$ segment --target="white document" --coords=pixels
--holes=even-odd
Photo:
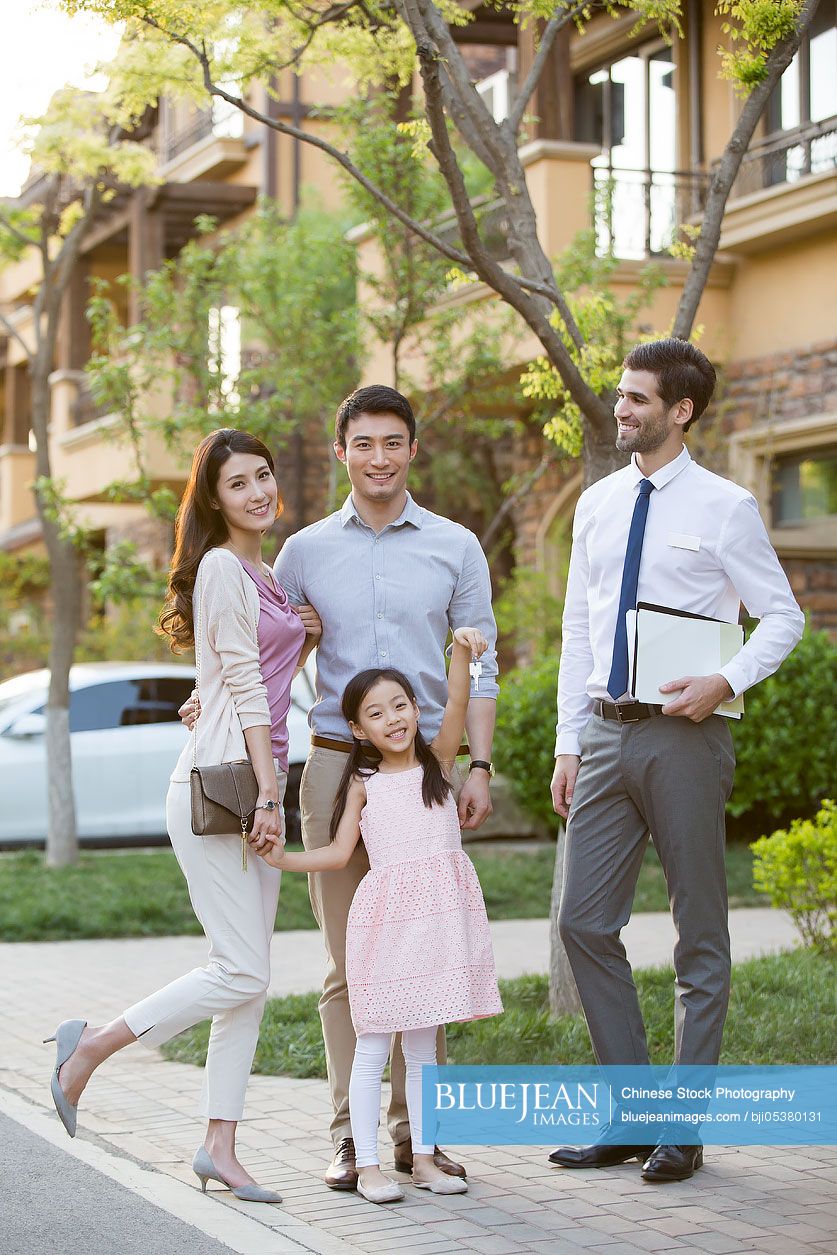
[[[744,635],[742,626],[706,618],[695,617],[664,608],[650,609],[640,604],[637,610],[627,612],[629,674],[633,677],[633,694],[637,701],[658,704],[675,700],[676,693],[661,694],[660,685],[687,675],[701,676],[715,674],[737,654],[743,645]],[[737,719],[744,713],[743,694],[719,705],[714,713]]]

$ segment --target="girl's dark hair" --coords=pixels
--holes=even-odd
[[[275,475],[274,461],[268,448],[256,436],[234,429],[218,429],[204,438],[195,451],[189,478],[175,519],[175,544],[165,601],[159,619],[158,633],[169,637],[172,652],[178,653],[194,645],[193,594],[198,565],[207,551],[228,540],[228,531],[222,512],[214,506],[220,470],[231,455],[239,453],[262,457]],[[278,498],[276,518],[281,514],[283,506]]]
[[[380,753],[371,745],[365,744],[353,736],[353,742],[336,795],[329,831],[330,840],[334,840],[340,820],[343,814],[352,778],[357,775],[366,778],[376,773],[381,759]],[[344,691],[341,703],[342,713],[347,722],[357,723],[362,702],[372,688],[381,680],[389,680],[402,687],[409,700],[415,702],[415,692],[408,678],[398,670],[387,668],[381,669],[375,668],[362,671],[353,677]],[[423,769],[422,798],[426,807],[444,803],[452,788],[431,748],[417,727],[414,744],[416,756]]]

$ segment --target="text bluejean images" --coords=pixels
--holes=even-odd
[[[820,1145],[837,1143],[837,1067],[719,1066],[684,1065],[668,1067],[633,1066],[615,1067],[436,1066],[423,1068],[423,1121],[425,1129],[435,1128],[435,1141],[451,1144],[546,1144],[556,1141],[587,1143],[602,1135],[625,1142],[746,1145]]]

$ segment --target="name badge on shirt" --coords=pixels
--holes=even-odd
[[[673,532],[668,534],[668,545],[692,551],[698,551],[700,548],[701,541],[699,536],[682,533],[677,533]]]

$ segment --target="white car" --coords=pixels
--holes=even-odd
[[[70,726],[78,836],[82,841],[114,845],[157,840],[166,835],[165,800],[170,775],[188,735],[176,712],[194,688],[194,667],[180,664],[110,662],[75,665],[70,672]],[[39,669],[0,684],[0,846],[45,842],[47,826],[46,707],[49,671]],[[313,660],[293,681],[289,717],[289,777],[286,805],[289,837],[299,836],[298,787],[311,738],[306,716],[315,699]]]

